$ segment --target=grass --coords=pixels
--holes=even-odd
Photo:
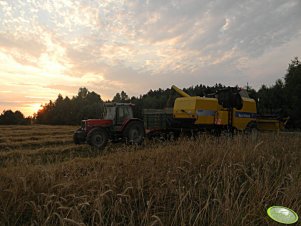
[[[267,208],[272,205],[285,205],[301,215],[301,137],[297,135],[273,134],[262,134],[255,140],[240,135],[233,138],[222,137],[218,138],[203,136],[195,140],[184,139],[171,143],[147,143],[142,147],[134,147],[122,145],[111,145],[104,151],[100,153],[93,151],[87,146],[74,146],[71,141],[75,127],[42,126],[20,127],[1,127],[0,144],[0,225],[171,225],[280,225],[273,222],[266,215]]]

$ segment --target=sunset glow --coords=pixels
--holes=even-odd
[[[38,112],[41,108],[42,110],[41,104],[36,103],[34,104],[30,104],[29,106],[29,110],[34,113]]]
[[[257,89],[262,84],[272,84],[275,80],[284,76],[289,60],[301,53],[301,26],[295,22],[301,19],[301,3],[297,0],[288,1],[282,0],[276,2],[246,1],[201,1],[194,0],[188,1],[135,1],[125,0],[91,1],[71,0],[57,1],[52,0],[46,1],[21,0],[11,1],[0,0],[0,111],[7,109],[20,110],[27,116],[39,110],[40,105],[56,99],[59,94],[71,97],[77,94],[79,87],[85,87],[100,94],[103,100],[111,99],[118,92],[124,91],[130,96],[138,96],[151,89],[166,88],[176,83],[180,88],[200,84],[211,85],[218,83],[243,86],[248,84]]]

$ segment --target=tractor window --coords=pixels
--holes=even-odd
[[[133,118],[133,116],[132,111],[130,107],[124,107],[124,116],[127,118]]]
[[[118,107],[118,113],[117,120],[117,124],[123,124],[124,121],[130,118],[133,118],[133,115],[131,110],[129,106],[122,106]]]
[[[118,116],[119,118],[123,118],[124,116],[124,108],[123,107],[119,107],[118,110]]]
[[[106,107],[104,117],[104,119],[108,119],[113,120],[115,119],[115,112],[116,108],[114,107]]]

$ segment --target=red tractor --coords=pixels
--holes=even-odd
[[[74,134],[73,138],[75,144],[87,143],[93,147],[100,149],[104,149],[106,146],[109,140],[113,142],[118,142],[122,141],[127,143],[136,144],[140,144],[144,141],[145,131],[143,121],[133,116],[133,104],[123,103],[106,103],[105,108],[104,115],[102,119],[94,119],[82,120],[81,126]]]

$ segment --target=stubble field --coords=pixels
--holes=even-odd
[[[0,225],[216,225],[220,226],[247,225],[280,225],[271,221],[266,215],[266,209],[272,205],[283,205],[291,208],[301,215],[301,136],[297,134],[261,134],[255,140],[245,136],[237,136],[233,138],[203,136],[194,140],[183,139],[170,143],[151,143],[147,141],[143,147],[133,147],[120,144],[116,145],[110,144],[108,148],[102,152],[93,151],[87,145],[75,146],[72,142],[72,135],[76,127],[68,126],[0,126]]]

